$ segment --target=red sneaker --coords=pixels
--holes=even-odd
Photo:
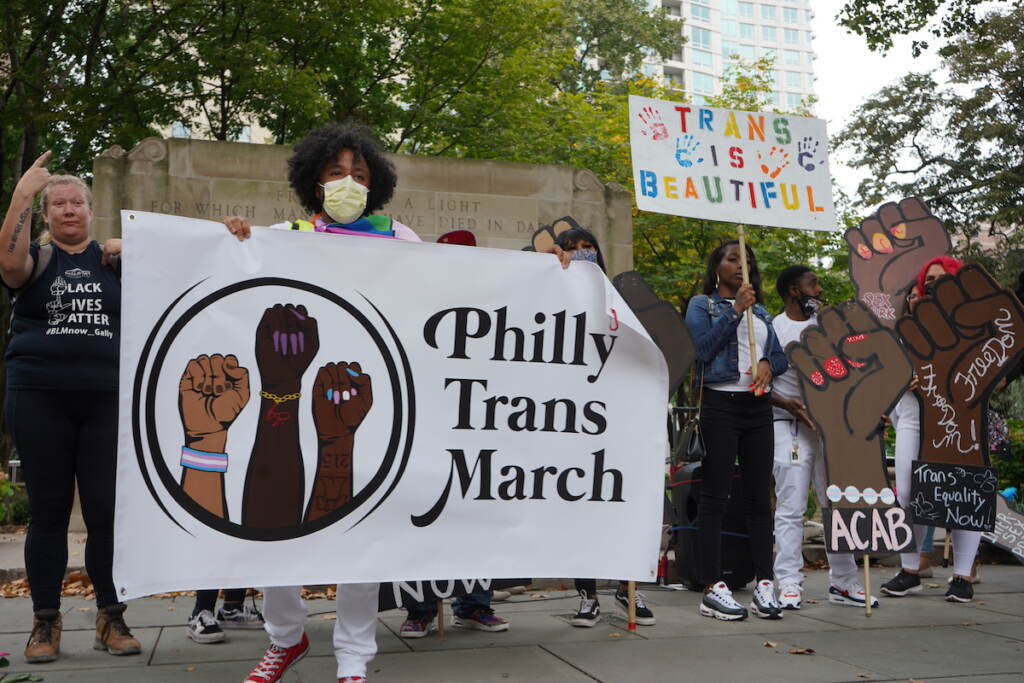
[[[287,648],[282,648],[272,644],[267,649],[261,660],[245,679],[244,683],[275,683],[280,680],[287,669],[299,660],[308,652],[309,646],[308,636],[304,632],[300,642],[294,646]]]

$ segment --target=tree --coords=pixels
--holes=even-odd
[[[959,252],[973,260],[988,259],[988,265],[1006,281],[1017,273],[1003,272],[1010,263],[1016,268],[1022,264],[1008,255],[1024,241],[1018,229],[1024,222],[1024,60],[1024,34],[1020,29],[1024,16],[1024,7],[990,14],[965,35],[949,43],[941,51],[950,82],[941,86],[932,74],[909,74],[875,95],[854,112],[853,118],[833,142],[853,153],[851,165],[870,172],[859,188],[858,205],[868,209],[889,198],[917,195],[925,199],[950,230],[961,236]],[[977,240],[982,230],[1001,239],[996,254],[983,255]]]
[[[924,30],[936,38],[950,39],[968,32],[977,26],[979,7],[987,0],[848,0],[836,17],[843,26],[865,38],[869,47],[873,50],[885,52],[893,46],[892,38],[896,35],[906,35]],[[913,40],[912,50],[915,57],[930,46],[927,40]]]

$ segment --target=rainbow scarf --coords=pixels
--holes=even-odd
[[[312,217],[312,221],[315,231],[336,234],[342,234],[391,238],[395,238],[395,232],[392,227],[392,221],[389,217],[375,214],[361,218],[352,223],[344,224],[334,222],[324,213],[320,213]]]

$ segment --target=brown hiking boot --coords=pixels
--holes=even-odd
[[[125,604],[115,604],[99,609],[96,620],[96,637],[93,649],[104,650],[113,655],[122,655],[137,654],[141,652],[141,643],[132,636],[123,618],[123,614],[126,608]]]
[[[53,609],[35,611],[32,631],[24,652],[26,663],[43,663],[55,661],[59,655],[62,626],[62,619],[59,610]]]

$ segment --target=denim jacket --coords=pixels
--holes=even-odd
[[[686,323],[695,344],[699,367],[703,366],[703,384],[714,384],[739,380],[737,328],[744,316],[715,292],[710,295],[698,295],[690,299],[686,314]],[[766,324],[768,333],[764,357],[770,362],[773,378],[787,371],[788,363],[771,323],[772,318],[761,304],[755,304],[752,310],[754,315]]]

